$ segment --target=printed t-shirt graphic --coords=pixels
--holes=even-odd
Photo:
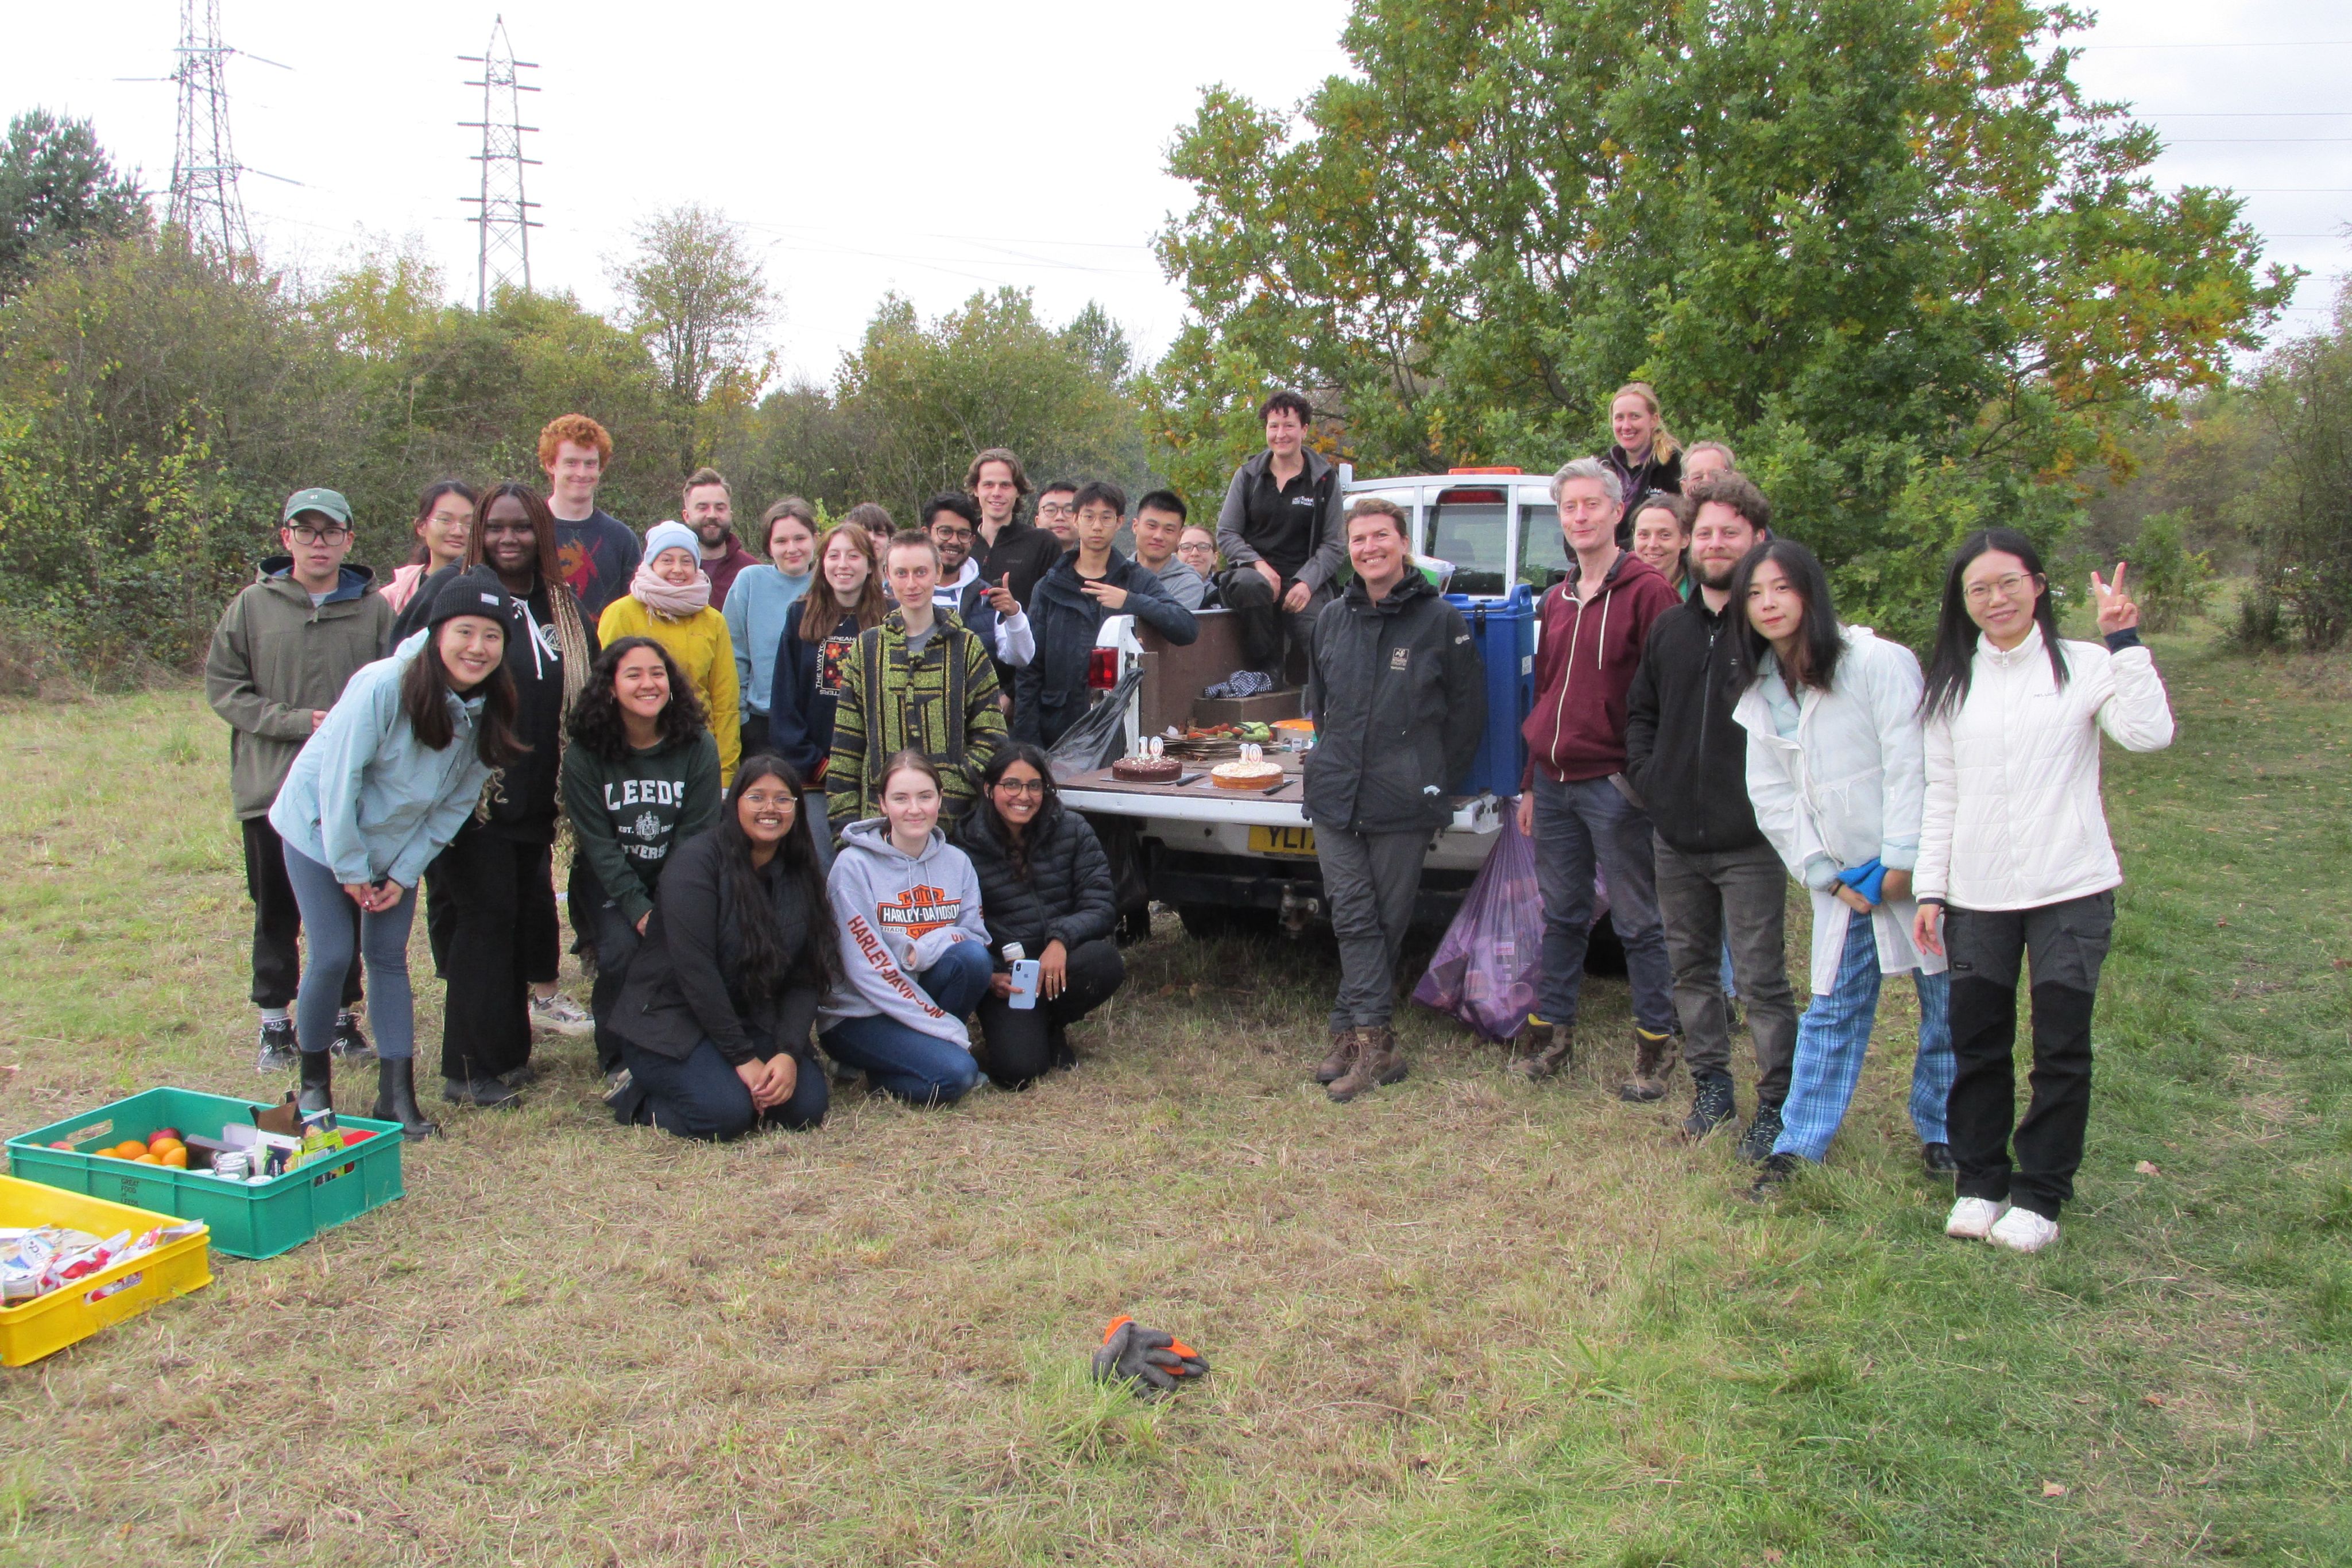
[[[961,911],[961,899],[942,887],[918,885],[901,891],[895,901],[878,903],[876,910],[877,922],[883,928],[898,933],[910,942],[920,938],[930,931],[957,924]]]
[[[856,649],[856,636],[834,635],[824,640],[816,667],[817,689],[838,695],[843,689],[847,662]]]

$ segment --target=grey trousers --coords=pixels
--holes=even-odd
[[[1341,978],[1329,1024],[1333,1030],[1387,1026],[1392,1019],[1400,956],[1411,919],[1431,834],[1426,831],[1368,833],[1318,823],[1314,831],[1328,910],[1340,956]]]
[[[1656,894],[1673,972],[1675,1009],[1685,1033],[1685,1059],[1694,1077],[1730,1073],[1729,1033],[1719,966],[1727,937],[1739,996],[1746,1011],[1757,1059],[1759,1108],[1779,1108],[1788,1093],[1797,1034],[1797,1012],[1786,972],[1784,927],[1787,878],[1783,864],[1769,845],[1724,852],[1685,854],[1658,839],[1654,842]]]

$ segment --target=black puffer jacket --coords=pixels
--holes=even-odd
[[[972,862],[982,891],[982,912],[993,951],[1000,955],[1005,942],[1020,942],[1029,958],[1040,957],[1048,941],[1059,940],[1067,948],[1111,936],[1117,917],[1114,883],[1108,858],[1091,826],[1077,813],[1055,804],[1028,831],[1027,877],[1017,876],[993,807],[984,801],[968,814],[955,839]]]
[[[1653,624],[1627,701],[1625,778],[1644,802],[1656,832],[1670,847],[1688,854],[1753,849],[1765,843],[1747,792],[1747,737],[1733,716],[1735,659],[1741,631],[1728,604],[1720,615],[1708,607],[1703,593],[1695,592],[1689,600],[1660,615]]]
[[[1314,651],[1307,700],[1317,725],[1318,743],[1305,761],[1305,812],[1311,821],[1368,832],[1402,831],[1440,827],[1450,816],[1445,791],[1470,767],[1486,716],[1484,666],[1463,616],[1418,572],[1412,572],[1376,605],[1359,577],[1315,621]]]

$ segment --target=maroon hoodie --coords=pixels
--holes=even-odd
[[[1521,788],[1531,787],[1537,766],[1556,781],[1570,782],[1607,777],[1625,768],[1626,698],[1653,622],[1680,601],[1661,574],[1629,552],[1620,551],[1597,594],[1580,605],[1574,596],[1578,570],[1572,560],[1569,578],[1547,592],[1538,605],[1538,644],[1535,666],[1537,695],[1521,729],[1529,747],[1529,763]]]

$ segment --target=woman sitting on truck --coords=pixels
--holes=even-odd
[[[1062,805],[1044,753],[1024,741],[1001,747],[982,773],[982,804],[968,815],[956,838],[976,873],[995,971],[977,1007],[991,1079],[1001,1088],[1024,1089],[1048,1069],[1076,1066],[1066,1030],[1111,998],[1126,977],[1123,961],[1112,938],[1118,913],[1109,862],[1090,824]],[[1038,966],[1030,1006],[1016,1006],[1008,944]]]
[[[1613,444],[1597,457],[1619,477],[1622,497],[1629,503],[1655,490],[1679,495],[1683,486],[1682,458],[1677,442],[1664,425],[1661,407],[1654,390],[1647,382],[1633,382],[1622,386],[1612,398],[1609,411]],[[1630,508],[1619,523],[1617,541],[1621,549],[1632,549],[1634,519]]]

